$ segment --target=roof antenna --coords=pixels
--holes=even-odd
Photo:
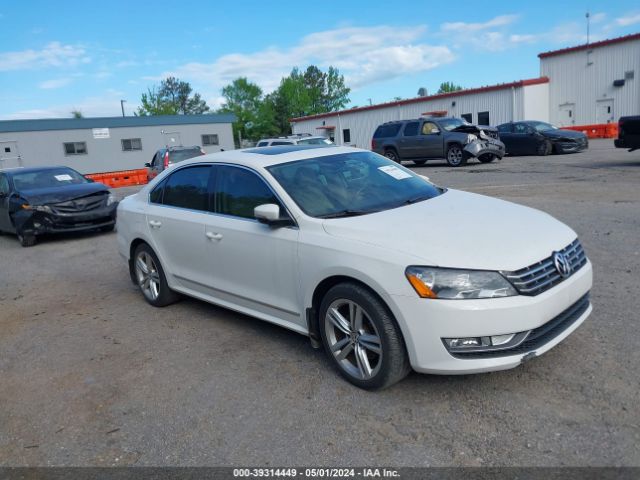
[[[586,17],[587,25],[587,46],[590,42],[590,14],[587,10],[585,17]]]

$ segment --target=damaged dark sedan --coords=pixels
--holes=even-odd
[[[112,231],[115,225],[116,217],[117,201],[105,185],[93,182],[71,168],[59,167],[19,168],[0,170],[0,232],[16,234],[22,246],[31,246],[35,244],[38,236],[44,234],[91,230]]]
[[[560,129],[548,123],[539,121],[522,121],[502,124],[497,127],[502,141],[505,145],[507,153],[511,155],[532,155],[545,156],[553,153],[560,154],[579,152],[588,148],[588,138],[584,133],[576,131]]]

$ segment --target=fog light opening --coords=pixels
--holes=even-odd
[[[442,340],[446,347],[451,352],[464,352],[500,350],[517,346],[525,339],[529,332],[521,332],[519,333],[514,333],[489,336],[473,337],[443,338]]]

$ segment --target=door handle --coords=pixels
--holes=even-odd
[[[219,233],[210,232],[206,232],[206,237],[211,240],[221,240],[223,237],[223,235]]]
[[[152,228],[159,228],[162,226],[162,222],[154,220],[151,220],[150,219],[149,224]]]

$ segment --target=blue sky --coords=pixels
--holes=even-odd
[[[169,74],[190,82],[211,106],[220,106],[220,89],[238,76],[246,76],[269,93],[294,66],[338,66],[352,88],[352,106],[415,96],[420,86],[434,94],[442,81],[452,81],[468,88],[539,76],[538,53],[586,42],[585,11],[591,11],[591,41],[640,32],[640,4],[636,1],[618,0],[606,3],[591,1],[480,2],[476,1],[437,2],[343,1],[339,2],[191,1],[119,1],[102,2],[4,1],[0,5],[0,118],[69,117],[71,109],[79,109],[86,116],[120,115],[120,99],[125,99],[128,115],[137,107],[141,93]]]

